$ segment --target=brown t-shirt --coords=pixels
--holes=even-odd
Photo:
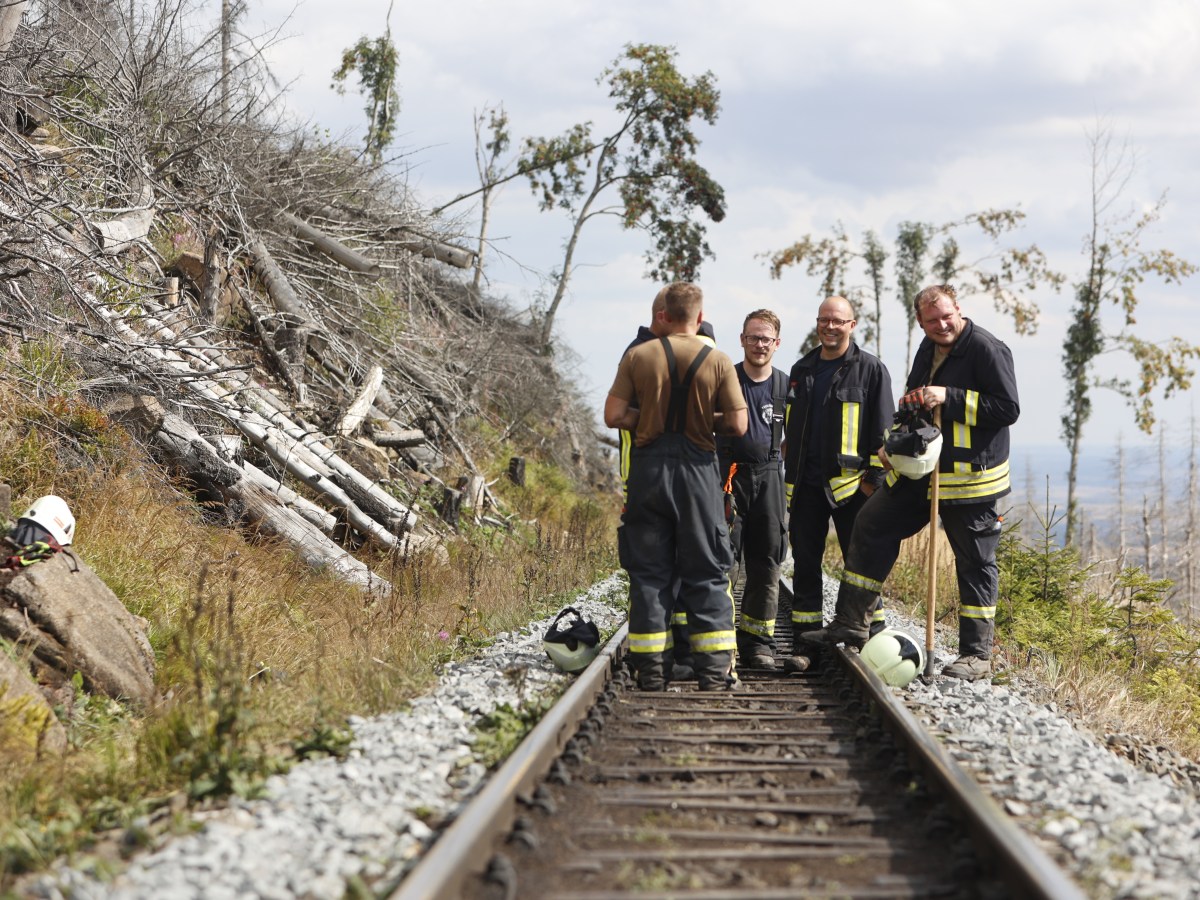
[[[645,446],[664,433],[671,390],[669,368],[665,352],[658,339],[635,346],[621,360],[615,380],[609,394],[641,410],[635,436],[636,446]],[[747,408],[731,358],[720,350],[712,350],[693,378],[686,407],[685,436],[702,449],[714,451],[713,414]],[[677,362],[677,380],[682,380],[696,356],[706,344],[695,336],[677,334],[668,337]]]

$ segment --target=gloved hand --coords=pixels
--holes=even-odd
[[[923,409],[925,407],[924,396],[924,388],[917,388],[907,393],[900,399],[899,406],[900,410],[903,411]]]

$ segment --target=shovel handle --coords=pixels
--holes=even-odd
[[[937,574],[938,544],[937,540],[940,476],[939,470],[940,465],[935,465],[930,477],[930,503],[926,614],[926,658],[924,675],[932,678],[934,661],[934,638]],[[933,425],[941,430],[941,405],[933,408]]]

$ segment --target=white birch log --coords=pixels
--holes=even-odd
[[[270,426],[251,410],[235,402],[238,393],[204,378],[197,378],[195,370],[175,353],[155,347],[143,347],[141,351],[187,376],[181,383],[198,396],[228,410],[230,423],[288,472],[303,481],[312,489],[323,494],[338,508],[344,512],[350,525],[374,543],[388,550],[399,550],[401,545],[394,533],[362,511],[338,485],[327,467],[309,451]],[[97,304],[93,308],[133,345],[142,343],[137,333],[110,308]],[[155,325],[160,330],[167,327],[160,322]]]
[[[96,241],[100,252],[105,255],[116,255],[142,242],[147,238],[154,219],[153,192],[148,180],[144,180],[141,187],[140,197],[137,207],[106,221],[88,221],[88,226]]]
[[[237,500],[245,511],[246,518],[259,532],[286,541],[308,565],[331,572],[339,579],[385,595],[391,588],[390,584],[333,542],[318,528],[291,509],[278,503],[278,484],[248,463],[236,466],[223,460],[218,452],[185,420],[165,410],[154,399],[140,398],[124,420],[137,422],[140,429],[166,451],[181,469],[216,487],[225,498]]]
[[[381,274],[380,266],[361,254],[351,249],[313,226],[286,212],[280,212],[279,219],[299,236],[319,251],[351,271],[367,275],[373,279],[379,278]]]
[[[349,406],[338,425],[336,430],[339,435],[348,436],[357,431],[374,402],[375,397],[382,384],[383,376],[382,368],[376,365],[371,367],[359,393]]]

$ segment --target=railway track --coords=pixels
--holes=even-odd
[[[622,628],[475,799],[461,813],[392,895],[397,898],[570,898],[592,900],[621,897],[744,900],[790,897],[1083,898],[1083,894],[981,791],[855,654],[834,650],[815,670],[796,675],[762,671],[743,672],[744,691],[700,693],[693,683],[676,684],[664,695],[633,690],[622,661],[625,632]],[[781,597],[779,655],[790,654],[789,603]]]

